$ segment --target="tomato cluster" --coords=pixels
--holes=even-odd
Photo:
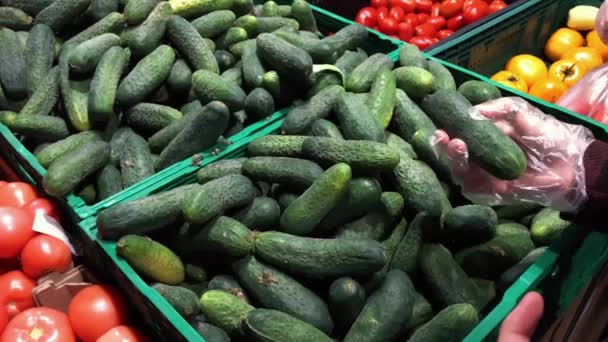
[[[375,0],[371,0],[371,6],[362,9],[357,13],[356,22],[379,31],[400,40],[416,45],[421,49],[425,49],[451,35],[457,30],[482,18],[508,6],[503,0]]]

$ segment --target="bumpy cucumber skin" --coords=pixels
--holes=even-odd
[[[126,45],[131,51],[134,56],[145,56],[158,47],[161,43],[166,31],[166,24],[173,12],[170,5],[165,1],[159,3],[144,22],[137,26],[125,29],[121,35],[123,45]]]
[[[398,135],[408,142],[411,142],[413,136],[417,131],[422,130],[433,132],[437,129],[429,117],[420,108],[415,102],[411,100],[403,90],[397,88],[396,93],[396,102],[392,124],[393,131]]]
[[[88,101],[88,108],[89,116],[94,123],[102,123],[107,121],[110,115],[114,113],[114,104],[116,100],[116,94],[120,77],[127,68],[131,54],[129,49],[123,49],[119,47],[111,47],[102,57],[98,65],[92,80]]]
[[[426,58],[422,55],[419,49],[416,45],[410,44],[406,44],[399,50],[399,60],[400,66],[414,66],[426,69],[428,68],[428,62]]]
[[[142,180],[147,178],[155,173],[154,166],[149,148],[146,140],[139,135],[133,132],[131,132],[126,138],[121,155],[120,162],[123,184],[126,189]]]
[[[243,317],[246,317],[247,313],[255,309],[254,307],[246,303],[236,296],[222,290],[211,290],[204,293],[200,300],[200,307],[202,312],[209,320],[209,322],[220,328],[229,334],[238,334],[242,332],[241,327],[241,321]]]
[[[66,138],[70,134],[66,123],[62,118],[58,117],[42,115],[23,115],[11,112],[0,112],[0,123],[4,124],[15,133],[28,137],[35,138],[42,142],[54,142]]]
[[[343,93],[337,100],[334,108],[335,114],[339,121],[345,138],[349,140],[367,140],[385,143],[385,134],[381,124],[376,118],[369,114],[369,111],[363,99],[352,93]]]
[[[137,271],[142,273],[150,278],[168,285],[177,285],[184,281],[185,275],[184,266],[180,258],[168,248],[161,244],[149,238],[135,235],[128,235],[121,238],[116,244],[117,254],[127,260]]]
[[[69,62],[70,68],[80,73],[87,73],[94,70],[105,52],[112,47],[120,45],[120,37],[112,33],[106,33],[84,42],[77,46],[73,51],[70,56]]]
[[[16,8],[6,7],[0,7],[0,26],[6,27],[8,28],[17,30],[22,29],[27,29],[31,26],[32,22],[32,18],[28,14],[21,10]]]
[[[303,142],[309,137],[304,136],[288,135],[290,136],[274,135],[269,135],[253,140],[248,146],[248,154],[251,156],[265,156],[288,157],[298,158],[303,156],[302,147]]]
[[[393,69],[394,63],[390,58],[383,54],[378,53],[371,56],[365,61],[356,67],[346,81],[346,90],[350,92],[359,93],[364,93],[369,91],[376,76],[383,68]]]
[[[176,244],[176,249],[181,254],[187,254],[195,252],[208,251],[231,257],[243,257],[251,253],[254,241],[252,232],[246,226],[234,219],[226,216],[222,216],[217,219],[212,221],[199,232],[195,234],[186,235],[183,239],[179,239]]]
[[[456,90],[456,83],[450,71],[443,65],[435,61],[431,60],[428,63],[428,70],[433,76],[434,80],[433,87],[433,91],[436,91],[440,89],[451,90]],[[500,95],[497,96],[500,97]]]
[[[236,18],[235,13],[229,10],[219,10],[200,17],[191,22],[192,24],[203,38],[213,38],[224,32],[234,25]]]
[[[344,138],[338,127],[332,122],[324,119],[320,119],[315,121],[311,127],[311,135],[319,137],[325,137],[337,139],[344,139]]]
[[[248,313],[242,324],[244,329],[245,335],[255,340],[278,341],[292,341],[329,342],[333,341],[329,336],[312,325],[305,322],[283,312],[275,310],[261,309],[257,309]]]
[[[456,342],[460,341],[469,334],[472,329],[479,323],[478,311],[471,304],[454,304],[439,312],[435,317],[415,331],[408,341],[413,342],[435,341]]]
[[[262,88],[257,88],[250,92],[246,99],[245,104],[245,109],[248,115],[255,118],[262,119],[266,118],[270,116],[274,113],[275,109],[274,100],[271,94],[266,90]]]
[[[262,85],[264,75],[266,71],[257,53],[257,45],[254,40],[250,42],[250,43],[246,45],[243,51],[243,54],[241,58],[242,62],[243,78],[245,86],[250,89],[256,88]]]
[[[137,131],[147,136],[155,133],[174,122],[181,119],[183,116],[181,112],[171,107],[152,103],[141,102],[130,108],[124,113],[124,119],[126,123]]]
[[[45,24],[52,28],[56,32],[62,31],[64,28],[87,9],[91,3],[91,0],[57,0],[37,14],[33,24]]]
[[[90,141],[101,140],[100,132],[92,131],[86,131],[80,133],[74,134],[62,140],[56,142],[46,147],[35,153],[36,156],[39,162],[43,167],[48,168],[54,160],[64,154],[69,152]]]
[[[126,22],[130,25],[136,25],[144,21],[149,15],[160,1],[160,0],[141,0],[137,1],[131,1],[127,2],[123,12],[124,17]]]
[[[50,115],[59,99],[59,67],[55,67],[37,84],[39,85],[25,104],[20,113],[22,115]]]
[[[28,92],[26,77],[26,66],[24,56],[24,49],[19,41],[18,35],[13,31],[7,28],[0,28],[0,83],[4,90],[10,98],[17,100],[23,99],[27,96]]]
[[[227,82],[218,75],[212,72],[205,70],[198,70],[193,74],[192,81],[192,86],[194,91],[203,103],[207,103],[211,101],[220,101],[226,104],[232,113],[243,109],[245,104],[246,96],[245,92],[236,84]]]
[[[49,26],[42,24],[34,26],[30,32],[26,46],[25,55],[25,59],[27,67],[26,72],[28,88],[28,92],[31,96],[37,87],[45,78],[50,71],[52,67],[55,56],[55,36],[52,30]]]
[[[99,200],[103,200],[123,190],[122,176],[119,170],[115,166],[108,164],[101,170],[97,177],[97,182],[98,196]]]
[[[114,12],[107,15],[107,16],[71,38],[62,45],[65,46],[74,45],[76,46],[81,43],[92,38],[105,33],[119,33],[123,29],[125,21],[123,15],[120,13]]]
[[[323,169],[317,164],[311,161],[302,159],[282,157],[251,157],[242,164],[242,170],[243,174],[249,177],[253,180],[259,180],[284,185],[292,188],[304,190],[311,186],[317,178],[323,174]]]
[[[256,38],[258,52],[263,60],[275,69],[280,75],[297,82],[301,82],[307,79],[312,72],[313,61],[309,54],[302,49],[294,46],[269,34],[261,34]]]
[[[182,286],[173,286],[161,283],[157,283],[150,286],[154,289],[181,315],[186,318],[192,317],[198,314],[200,310],[199,305],[199,298],[196,293]]]
[[[242,166],[246,158],[236,158],[238,159],[221,160],[204,167],[197,172],[197,179],[200,184],[203,184],[209,181],[231,174],[241,174]]]
[[[174,15],[167,21],[167,33],[169,38],[177,48],[185,57],[196,70],[205,70],[219,75],[219,67],[213,53],[196,29],[188,21],[181,17]]]
[[[260,196],[262,197],[256,197],[251,204],[234,215],[236,219],[252,229],[261,231],[268,230],[277,226],[280,218],[281,212],[280,206],[275,199],[268,197]]]
[[[329,114],[336,103],[344,93],[343,87],[336,85],[325,88],[322,90],[305,103],[295,106],[287,115],[283,123],[282,128],[286,134],[294,135],[306,133],[317,119],[325,118]]]

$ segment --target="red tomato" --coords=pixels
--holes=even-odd
[[[8,184],[8,182],[0,180],[0,187],[4,186],[4,185]]]
[[[0,275],[0,302],[10,318],[15,316],[24,310],[31,308],[35,305],[32,293],[33,289],[37,286],[36,282],[28,277],[21,271],[16,270]]]
[[[389,13],[389,17],[393,18],[397,23],[399,23],[403,21],[405,14],[404,10],[402,8],[398,7],[394,7],[390,9]]]
[[[414,37],[408,41],[408,43],[416,45],[420,50],[422,50],[426,49],[432,45],[433,44],[433,40],[429,37],[416,36],[418,37]]]
[[[434,3],[432,7],[431,13],[431,17],[435,17],[440,16],[440,3]]]
[[[441,30],[437,33],[436,37],[441,40],[445,39],[453,34],[454,32],[450,30]]]
[[[51,217],[61,224],[61,216],[59,208],[57,204],[53,201],[49,199],[45,198],[37,198],[25,206],[24,209],[28,210],[32,215],[35,218],[36,213],[40,212],[41,213]]]
[[[405,12],[406,13],[411,13],[415,11],[416,5],[415,0],[391,0],[391,6],[394,7],[398,7],[402,8]]]
[[[371,0],[371,6],[377,8],[384,7],[388,6],[389,2],[388,0]]]
[[[418,13],[417,16],[417,21],[418,25],[425,23],[430,17],[430,15],[426,13]]]
[[[508,5],[502,0],[494,0],[489,4],[489,8],[488,10],[489,14],[492,14],[501,10],[507,7]]]
[[[22,251],[20,259],[24,273],[30,277],[36,279],[50,272],[63,272],[68,269],[72,261],[72,255],[70,250],[64,242],[54,237],[44,234],[39,234],[28,241]]]
[[[142,332],[135,328],[128,326],[124,325],[120,325],[109,330],[96,340],[96,342],[145,342],[149,340]]]
[[[38,197],[38,195],[34,187],[29,184],[22,182],[12,182],[0,187],[0,206],[22,207]]]
[[[383,33],[389,35],[396,33],[398,28],[398,24],[397,21],[390,17],[379,21],[378,26],[379,30]]]
[[[0,207],[0,258],[13,258],[18,256],[28,240],[36,234],[32,229],[33,223],[33,217],[30,212],[24,209],[9,207]]]
[[[110,329],[119,325],[126,324],[128,319],[128,309],[127,302],[119,291],[113,287],[106,285],[92,285],[80,291],[72,300],[69,306],[68,313],[74,331],[79,338],[85,342],[93,342],[105,333]]]
[[[398,29],[399,39],[406,42],[410,40],[414,35],[414,30],[412,25],[407,22],[403,22],[398,25]]]
[[[464,16],[462,14],[458,14],[447,21],[447,27],[449,30],[456,31],[461,28],[465,26]]]
[[[432,17],[427,20],[426,23],[429,24],[433,25],[436,29],[436,30],[440,30],[446,26],[446,19],[440,16],[436,17]]]
[[[389,17],[389,9],[386,7],[381,7],[377,9],[376,15],[377,23],[378,23],[383,20],[384,20]]]
[[[464,19],[466,24],[470,24],[488,15],[489,7],[487,3],[480,1],[472,4],[468,7],[465,7],[463,13]]]
[[[355,20],[358,23],[371,28],[375,26],[377,21],[377,12],[375,8],[371,7],[363,7],[358,13]]]
[[[416,36],[431,37],[435,36],[436,32],[437,34],[437,30],[434,25],[427,23],[425,23],[421,25],[418,25],[415,29]]]
[[[28,309],[11,320],[8,324],[1,338],[1,342],[75,342],[76,338],[70,324],[67,315],[59,311],[49,308],[40,307]]]
[[[470,7],[473,4],[479,2],[485,2],[482,0],[464,0],[463,7],[463,11],[466,8]]]
[[[433,4],[433,0],[415,0],[415,11],[421,13],[426,13],[430,14],[432,9]]]
[[[416,14],[414,13],[409,13],[405,15],[404,22],[408,23],[413,27],[417,26],[418,24],[418,18]]]
[[[462,12],[463,8],[464,0],[445,0],[441,3],[440,8],[440,15],[446,18],[450,18],[453,17]]]
[[[0,333],[4,331],[4,329],[8,322],[8,313],[4,309],[0,310]]]

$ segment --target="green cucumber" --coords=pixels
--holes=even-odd
[[[302,159],[282,157],[251,157],[242,164],[242,173],[254,180],[266,181],[275,184],[281,184],[290,188],[304,190],[310,187],[323,173],[323,169],[317,164],[311,161]]]
[[[280,29],[284,27],[290,27],[297,30],[299,29],[299,22],[291,18],[275,17],[257,17],[255,23],[255,34],[269,33]]]
[[[168,248],[161,244],[147,237],[132,235],[128,235],[121,238],[116,244],[116,254],[122,257],[138,272],[156,281],[169,285],[177,285],[183,282],[185,277],[184,265],[179,257]]]
[[[242,28],[246,30],[249,37],[255,37],[258,33],[258,20],[261,19],[254,16],[255,15],[247,14],[242,16],[238,17],[234,23],[234,26]],[[235,45],[235,49],[240,49],[240,46],[244,46],[245,41]],[[252,39],[248,41],[255,41]]]
[[[441,311],[427,323],[417,329],[408,341],[413,342],[439,341],[452,342],[458,342],[463,340],[479,322],[479,316],[475,307],[469,304],[460,303],[449,306]]]
[[[392,124],[392,128],[394,132],[405,140],[411,143],[413,135],[420,130],[425,130],[433,133],[437,129],[431,120],[420,108],[415,102],[411,100],[403,90],[397,88],[396,95],[396,102]]]
[[[246,303],[250,303],[249,299],[245,292],[244,288],[237,282],[235,278],[229,275],[217,275],[210,280],[208,286],[208,290],[222,290],[227,292],[239,298]]]
[[[423,130],[418,131],[411,137],[410,141],[419,159],[427,163],[441,180],[451,182],[451,173],[449,165],[449,159],[447,154],[439,150],[434,147],[434,130]]]
[[[65,109],[72,126],[78,131],[84,131],[92,129],[92,124],[88,112],[88,100],[91,80],[77,81],[69,79],[69,58],[70,54],[73,49],[70,47],[65,47],[59,58],[60,78],[60,87]]]
[[[262,85],[264,75],[266,71],[257,53],[257,45],[254,40],[252,41],[244,47],[243,53],[241,58],[242,62],[242,67],[243,79],[246,87],[250,89],[256,88]]]
[[[221,79],[227,82],[232,83],[239,87],[241,87],[243,83],[243,80],[242,63],[239,61],[234,67],[229,69],[225,71],[220,75]]]
[[[365,290],[361,284],[354,279],[347,277],[341,277],[332,282],[329,289],[328,302],[333,317],[335,317],[337,327],[341,330],[346,330],[350,328],[365,305],[366,295]]]
[[[119,0],[92,0],[91,4],[85,13],[88,16],[96,22],[102,19],[108,15],[119,10]]]
[[[496,213],[493,209],[487,206],[477,205],[465,205],[453,209],[445,214],[446,215],[442,218],[443,224],[442,234],[444,238],[452,242],[463,243],[470,245],[476,243],[486,241],[494,236],[498,221]]]
[[[424,234],[428,233],[428,227],[433,224],[432,219],[429,215],[424,212],[420,212],[415,217],[409,226],[402,240],[400,241],[390,262],[389,269],[401,269],[409,274],[413,275],[417,268],[417,264],[418,254],[422,244]]]
[[[479,104],[495,99],[500,98],[502,95],[499,89],[495,86],[491,84],[481,81],[470,80],[461,84],[458,88],[458,92],[462,94],[471,104],[475,105]]]
[[[297,136],[291,135],[287,136],[275,135],[270,135],[258,138],[249,143],[247,152],[251,156],[265,156],[288,157],[292,157],[297,158],[303,156],[302,145],[307,138],[306,136]]]
[[[232,113],[233,112],[238,111],[244,108],[246,97],[246,95],[242,89],[237,85],[233,83],[227,82],[220,76],[212,72],[205,70],[198,70],[193,74],[192,81],[192,87],[194,91],[203,103],[207,103],[211,101],[220,101],[226,104]]]
[[[432,74],[433,78],[433,91],[436,91],[440,89],[451,90],[456,90],[456,83],[450,71],[442,64],[433,60],[428,60],[428,71]]]
[[[38,115],[23,115],[12,112],[0,112],[0,122],[8,127],[13,132],[28,137],[35,138],[39,141],[44,142],[54,142],[65,138],[70,135],[65,121],[61,118],[52,116]]]
[[[200,312],[199,303],[199,298],[196,293],[182,286],[174,286],[158,283],[150,285],[155,290],[181,315],[186,318],[195,316]]]
[[[131,1],[127,2],[123,12],[124,18],[128,25],[135,25],[139,24],[145,20],[150,14],[161,0],[140,0],[138,1]]]
[[[267,118],[273,114],[275,110],[274,100],[271,94],[266,90],[262,88],[256,88],[250,92],[245,101],[245,109],[248,115],[249,116],[254,118],[261,119]]]
[[[301,30],[309,31],[314,33],[318,33],[318,30],[315,18],[312,9],[308,3],[304,0],[293,0],[291,7],[291,15],[299,22]]]
[[[250,205],[244,208],[235,214],[234,213],[234,218],[252,229],[260,231],[268,230],[271,228],[277,227],[280,219],[281,211],[279,204],[273,198],[265,197],[256,197]]]
[[[231,341],[229,337],[224,330],[220,329],[220,328],[208,323],[202,322],[194,322],[190,324],[206,341],[213,342],[229,342]]]
[[[188,60],[195,70],[205,70],[219,75],[219,67],[213,53],[194,26],[185,19],[174,14],[167,22],[167,34],[172,43],[176,46],[177,50]]]
[[[159,46],[160,46],[166,31],[166,24],[173,12],[170,5],[166,1],[162,1],[156,6],[152,12],[144,22],[137,26],[125,29],[121,35],[123,45],[126,45],[131,51],[133,55],[138,57],[147,55]]]
[[[28,91],[26,65],[24,57],[24,48],[19,41],[18,35],[13,31],[7,28],[0,28],[0,84],[10,99],[19,100],[27,97]]]
[[[236,158],[238,159],[221,160],[206,166],[201,169],[197,172],[197,179],[200,184],[203,184],[215,179],[220,178],[226,175],[237,174],[241,174],[242,166],[246,158]]]
[[[427,59],[423,56],[421,52],[417,46],[413,44],[404,44],[402,48],[399,51],[399,62],[402,67],[408,66],[412,66],[419,67],[424,69],[428,69],[428,63]]]
[[[128,136],[132,133],[132,129],[128,126],[124,126],[117,129],[112,135],[110,140],[111,152],[111,159],[110,161],[112,165],[119,166],[120,160],[120,155],[122,152],[123,146],[127,136]]]
[[[52,68],[55,57],[55,44],[56,40],[53,32],[49,26],[42,24],[34,26],[30,32],[24,53],[26,66],[26,75],[28,87],[28,92],[31,96],[36,89],[43,81]]]
[[[97,181],[96,185],[98,190],[98,196],[99,200],[103,200],[113,195],[122,191],[123,189],[122,177],[121,173],[114,165],[108,164],[101,170],[97,176]]]
[[[179,0],[169,0],[175,14],[186,18],[195,17],[211,12],[219,10],[226,10],[231,8],[234,0],[191,0],[187,1]]]
[[[330,121],[323,119],[318,119],[312,124],[311,129],[311,136],[324,137],[338,139],[344,139],[344,138],[338,127]]]
[[[306,133],[316,120],[324,118],[329,115],[332,109],[341,96],[345,93],[341,86],[335,85],[324,89],[305,102],[296,106],[288,112],[283,123],[282,128],[285,133],[293,135]]]
[[[203,314],[208,318],[210,323],[220,328],[229,334],[238,334],[241,330],[241,322],[248,312],[253,311],[254,307],[244,302],[236,296],[221,290],[211,290],[204,293],[200,300],[200,307]]]
[[[62,31],[67,26],[76,18],[77,18],[91,5],[91,0],[55,0],[53,3],[38,13],[34,21],[34,24],[45,24],[52,28],[56,32]]]
[[[220,255],[235,257],[243,257],[251,253],[254,241],[252,232],[244,225],[236,220],[225,216],[221,216],[204,227],[197,234],[183,236],[176,244],[176,250],[181,254],[189,254],[194,252],[207,251],[215,252]]]
[[[329,70],[314,74],[313,79],[314,77],[313,85],[309,89],[307,93],[307,99],[312,97],[324,89],[335,85],[342,86],[342,81],[336,72]]]
[[[363,50],[359,49],[358,51],[347,51],[336,61],[335,66],[339,68],[342,71],[346,78],[350,75],[355,68],[366,60],[369,56]]]
[[[321,64],[326,63],[334,63],[336,60],[336,55],[327,42],[321,40],[308,38],[297,33],[294,33],[280,30],[273,33],[278,37],[295,46],[301,48],[309,54],[315,63]]]
[[[88,111],[90,120],[95,123],[105,123],[114,112],[114,106],[116,99],[116,95],[120,78],[128,66],[131,54],[129,49],[123,49],[119,47],[113,47],[104,53],[96,68],[91,85],[88,100]]]
[[[544,208],[537,213],[532,222],[530,229],[532,240],[538,245],[548,245],[555,241],[563,232],[571,226],[571,222],[564,220],[560,217],[560,212],[549,208]]]
[[[191,22],[192,24],[203,38],[214,38],[222,33],[226,31],[234,25],[236,18],[235,13],[230,10],[218,10],[205,15],[198,18]]]
[[[147,136],[151,135],[166,127],[172,123],[182,118],[183,114],[179,111],[171,107],[167,106],[150,103],[141,102],[128,109],[124,114],[123,120],[131,127],[135,130]]]
[[[154,166],[150,150],[146,140],[139,135],[131,131],[126,137],[122,149],[120,160],[120,167],[122,175],[122,182],[124,187],[127,188],[154,174]]]
[[[234,1],[232,9],[237,16],[240,16],[252,13],[254,7],[253,0],[234,0]]]
[[[203,282],[207,280],[207,273],[204,268],[198,265],[192,264],[186,264],[185,269],[186,278],[189,280],[196,282]]]
[[[398,135],[391,133],[387,131],[386,134],[386,142],[388,146],[394,148],[399,152],[401,159],[406,158],[417,159],[417,155],[412,146]]]
[[[373,81],[371,88],[370,95],[368,99],[367,106],[370,110],[370,114],[376,118],[385,129],[387,128],[392,119],[396,101],[396,80],[394,75],[389,68],[382,68],[378,73]]]
[[[412,311],[412,316],[406,326],[406,330],[409,332],[414,332],[418,328],[429,321],[433,318],[433,310],[431,305],[420,293],[416,293],[414,304]]]
[[[59,67],[55,67],[37,84],[39,85],[31,95],[21,110],[19,115],[49,115],[54,109],[59,99],[60,94],[59,83]]]
[[[262,10],[262,16],[267,17],[273,17],[280,16],[279,11],[279,7],[277,3],[271,0],[264,2]]]
[[[248,34],[246,30],[242,28],[238,27],[231,27],[225,32],[221,35],[215,40],[216,45],[216,49],[229,50],[231,46],[240,42],[248,40]]]
[[[109,14],[102,19],[92,25],[86,29],[82,31],[63,43],[63,47],[69,46],[76,46],[81,43],[92,38],[105,33],[114,33],[118,34],[124,27],[125,22],[122,14],[120,13],[114,12]]]
[[[224,50],[218,50],[213,53],[215,57],[221,72],[231,68],[236,64],[236,60],[234,56],[229,52]]]
[[[320,342],[329,342],[333,341],[329,336],[312,325],[285,313],[277,310],[257,309],[248,313],[242,324],[245,335],[255,341],[278,342],[283,341]]]
[[[393,73],[396,79],[397,87],[405,92],[409,96],[415,98],[421,98],[433,91],[435,84],[434,76],[428,71],[419,67],[411,66],[405,66],[393,70]]]
[[[75,134],[49,145],[34,154],[39,162],[44,168],[48,168],[54,160],[86,143],[93,141],[101,140],[100,132],[92,131],[87,131]]]
[[[32,16],[36,16],[42,10],[51,4],[56,0],[2,0],[0,3],[3,6],[7,6],[17,8],[22,10]]]
[[[353,93],[342,93],[338,99],[334,108],[335,114],[340,122],[341,128],[345,138],[351,140],[369,140],[383,143],[385,140],[385,135],[381,124],[374,116],[370,115],[367,106],[364,101]]]
[[[380,71],[384,68],[392,69],[394,65],[393,61],[384,54],[379,53],[371,56],[366,60],[355,68],[347,79],[346,82],[346,90],[350,92],[359,93],[364,93],[369,91],[375,78]],[[399,77],[397,77],[397,83],[399,83]]]
[[[275,35],[269,34],[260,34],[256,40],[258,53],[262,60],[267,63],[282,76],[295,82],[301,82],[307,79],[312,72],[312,67],[313,63],[312,59],[308,53],[302,49],[294,46],[280,39],[276,39]]]
[[[86,41],[80,44],[74,49],[70,55],[69,62],[70,68],[79,73],[88,73],[94,70],[105,52],[111,48],[120,45],[120,37],[112,33],[107,33]]]
[[[337,32],[333,35],[329,37],[322,39],[326,42],[329,43],[331,48],[335,51],[338,56],[341,56],[347,50],[353,50],[360,46],[364,44],[368,37],[368,32],[365,26],[358,24],[353,24],[344,27]]]

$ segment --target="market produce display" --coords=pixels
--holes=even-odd
[[[355,21],[368,27],[400,40],[416,45],[422,50],[428,48],[442,40],[447,38],[460,29],[507,7],[507,3],[503,0],[372,0],[370,6],[362,8],[356,16]]]
[[[473,159],[492,174],[503,179],[516,179],[526,170],[526,158],[521,149],[489,121],[472,119],[469,114],[473,106],[502,96],[498,87],[475,80],[457,84],[449,70],[435,60],[427,60],[415,45],[405,45],[400,51],[398,62],[382,54],[367,56],[353,46],[345,50],[334,65],[341,71],[328,70],[316,76],[333,81],[309,85],[307,100],[297,103],[282,120],[281,134],[259,137],[248,143],[246,157],[218,161],[197,171],[198,184],[190,184],[116,205],[100,212],[96,220],[99,238],[116,241],[116,251],[206,339],[217,339],[329,341],[333,338],[345,341],[460,341],[477,325],[494,296],[512,284],[552,241],[571,225],[556,211],[528,204],[495,208],[469,204],[452,184],[446,156],[433,150],[431,138],[438,126],[466,140]],[[263,34],[255,40],[258,45],[266,43]]]

